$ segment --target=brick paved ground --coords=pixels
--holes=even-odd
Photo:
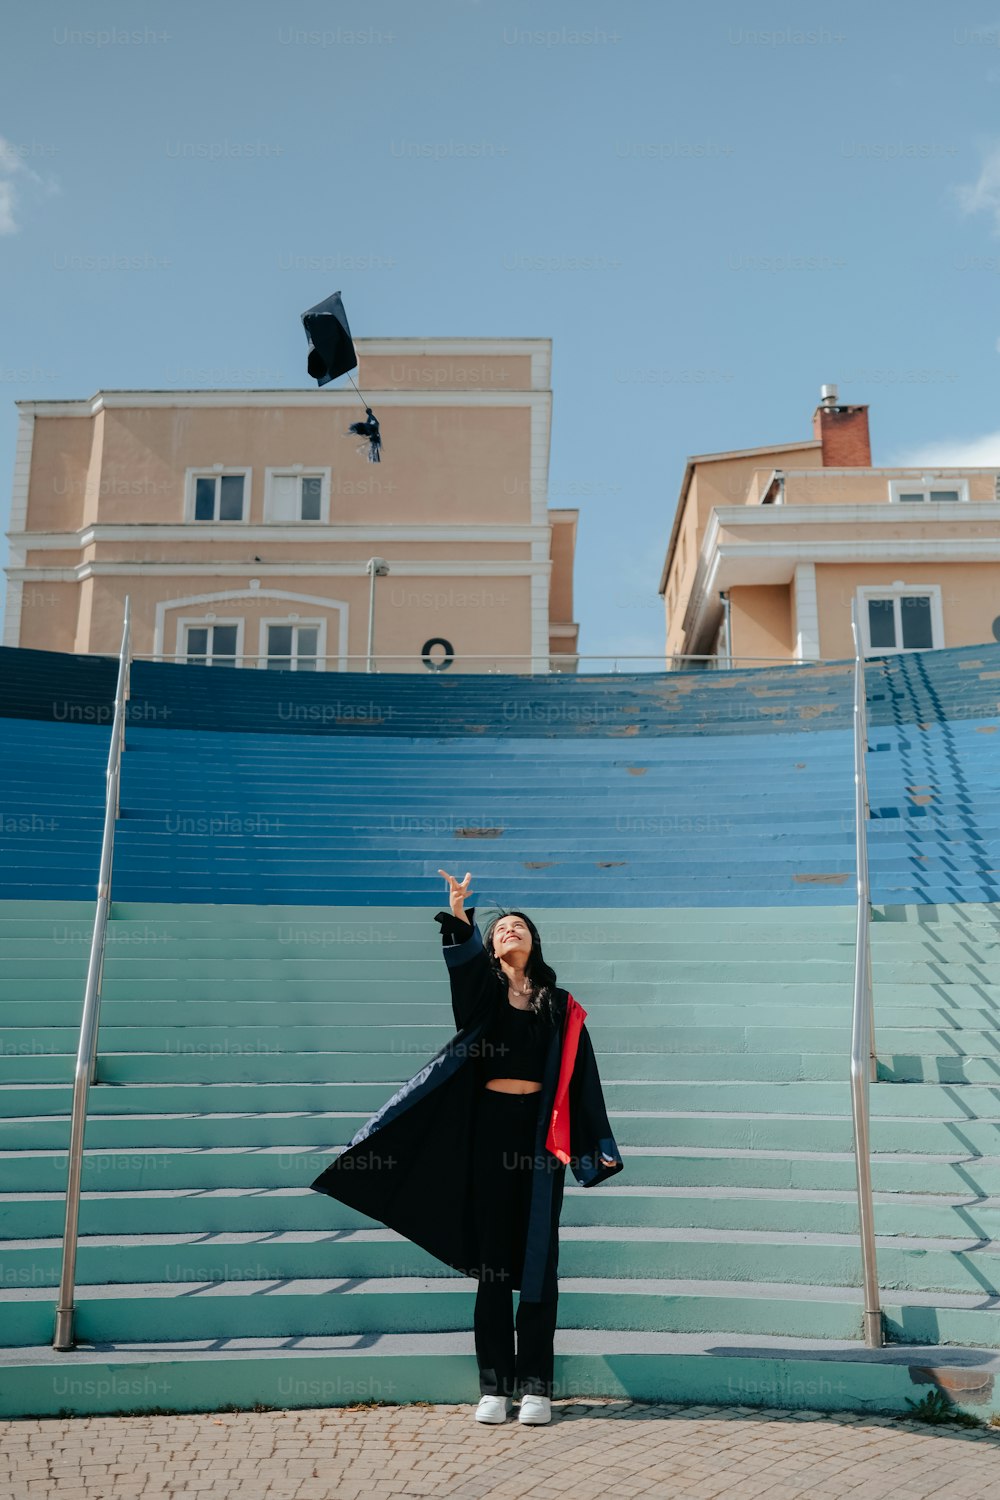
[[[854,1495],[859,1500],[929,1500],[933,1497],[978,1497],[1000,1493],[1000,1429],[973,1429],[848,1414],[638,1404],[605,1398],[555,1404],[552,1424],[522,1429],[515,1419],[494,1428],[475,1423],[472,1406],[332,1408],[257,1413],[30,1420],[0,1423],[0,1497],[4,1500],[58,1494],[61,1500],[125,1500],[130,1497],[204,1496],[245,1500],[365,1500],[387,1496],[516,1497],[618,1500],[643,1495],[698,1500],[727,1496],[822,1500]]]

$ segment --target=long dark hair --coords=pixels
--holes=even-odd
[[[518,916],[525,922],[531,936],[532,944],[525,971],[532,988],[528,1010],[551,1025],[558,1025],[563,1015],[562,1003],[556,993],[557,981],[556,971],[544,960],[539,932],[530,917],[522,911],[500,908],[489,920],[483,934],[484,945],[491,968],[506,991],[507,978],[494,951],[492,939],[496,925],[504,918]]]

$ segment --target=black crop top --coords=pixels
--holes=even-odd
[[[525,1010],[521,1010],[506,1000],[498,1003],[497,1014],[481,1036],[481,1054],[478,1060],[480,1079],[483,1083],[494,1078],[511,1078],[542,1082],[550,1031],[540,1018]]]

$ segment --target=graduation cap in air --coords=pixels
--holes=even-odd
[[[309,347],[307,371],[321,387],[356,368],[358,361],[340,292],[336,292],[301,315]],[[368,440],[368,460],[380,462],[382,444],[378,421],[352,378],[351,382],[365,406],[367,419],[351,424],[349,431]]]

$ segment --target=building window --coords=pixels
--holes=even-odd
[[[317,671],[321,629],[320,622],[266,622],[266,664],[267,669],[309,671]]]
[[[220,665],[234,666],[238,664],[239,639],[239,622],[207,622],[203,623],[184,623],[182,627],[187,664]]]
[[[914,588],[903,585],[895,585],[887,589],[877,588],[861,590],[859,614],[862,622],[865,654],[883,654],[940,648],[944,644],[941,611],[940,589],[936,586]]]
[[[923,476],[922,480],[889,480],[889,497],[891,503],[962,502],[968,501],[968,480],[934,479],[930,476]]]
[[[246,470],[226,470],[220,465],[213,469],[200,471],[189,470],[187,476],[187,492],[186,519],[195,522],[243,522],[246,518],[246,501],[249,491],[250,472]]]
[[[308,471],[297,466],[287,470],[266,469],[265,476],[264,520],[269,523],[326,522],[329,514],[329,470]]]

